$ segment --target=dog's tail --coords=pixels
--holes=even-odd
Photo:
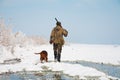
[[[41,54],[39,53],[33,53],[36,54]]]

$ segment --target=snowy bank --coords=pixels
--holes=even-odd
[[[71,44],[67,46],[64,46],[62,56],[62,60],[72,60],[70,61],[76,60],[74,61],[79,60],[89,61],[92,62],[103,63],[107,64],[120,65],[120,45],[115,45],[117,46],[113,45],[95,45],[79,44]]]

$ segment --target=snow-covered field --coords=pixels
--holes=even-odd
[[[9,49],[4,48],[6,47],[0,46],[0,73],[7,72],[14,72],[26,70],[27,71],[39,71],[43,70],[43,67],[47,67],[48,70],[57,71],[62,71],[66,74],[68,74],[72,76],[79,76],[80,80],[81,78],[85,78],[87,76],[92,76],[101,77],[98,79],[103,80],[109,80],[110,76],[93,68],[83,66],[79,64],[76,64],[64,63],[64,61],[78,61],[80,60],[94,62],[105,64],[119,65],[120,67],[120,45],[97,45],[79,44],[66,44],[63,48],[61,55],[61,61],[60,63],[56,62],[54,62],[54,58],[52,45],[46,44],[45,45],[35,46],[27,46],[19,47],[17,44],[12,50],[12,51]],[[48,53],[48,61],[50,62],[40,63],[39,59],[39,55],[35,55],[34,53],[41,52],[42,50],[46,50]],[[5,60],[13,59],[17,58],[21,59],[21,62],[14,64],[2,64],[6,61]],[[114,77],[113,79],[115,79]]]

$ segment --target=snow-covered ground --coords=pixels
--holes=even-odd
[[[103,80],[109,80],[110,75],[109,77],[108,75],[93,68],[83,66],[79,64],[73,64],[61,62],[62,63],[54,62],[54,58],[52,45],[46,44],[45,45],[35,46],[27,46],[21,47],[17,46],[12,49],[12,53],[11,54],[11,50],[4,48],[6,47],[0,46],[0,73],[12,71],[12,72],[23,71],[23,70],[30,71],[42,71],[43,69],[43,67],[47,67],[48,70],[57,71],[62,71],[66,74],[68,74],[72,76],[76,76],[76,75],[80,77],[80,78],[84,78],[86,76],[92,76],[101,77],[98,79]],[[61,61],[78,61],[80,60],[93,62],[109,64],[116,65],[120,65],[120,45],[97,45],[79,44],[66,44],[63,48],[61,55]],[[50,62],[40,63],[39,59],[39,55],[35,55],[34,53],[41,52],[42,50],[46,50],[48,53],[48,61]],[[16,58],[20,58],[21,60],[21,62],[20,63],[12,64],[1,64],[6,60],[13,59]]]

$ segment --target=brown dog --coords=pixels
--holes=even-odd
[[[48,56],[47,58],[48,54],[47,51],[44,50],[39,53],[34,53],[36,54],[40,54],[40,59],[41,63],[42,63],[44,59],[47,63],[48,61]]]

